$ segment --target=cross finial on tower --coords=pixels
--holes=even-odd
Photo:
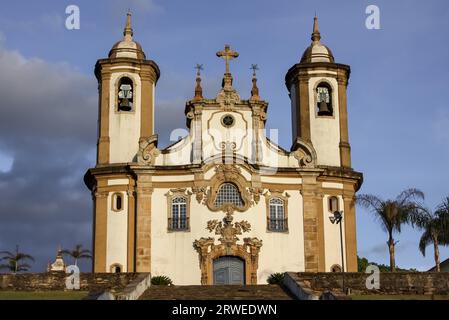
[[[201,71],[204,70],[203,65],[204,64],[196,64],[195,69],[197,69],[197,74],[195,91],[195,95],[193,100],[197,101],[203,99],[201,83]]]
[[[313,31],[311,39],[314,42],[319,42],[321,40],[321,36],[319,31],[318,22],[318,18],[316,14],[315,15],[314,20]]]
[[[252,81],[253,85],[251,92],[251,100],[260,100],[259,91],[257,84],[256,71],[259,70],[258,65],[256,64],[252,64],[250,69],[253,70],[253,77]]]
[[[133,36],[132,22],[131,21],[132,14],[129,8],[126,19],[126,23],[125,27],[124,32],[125,41],[131,41]]]
[[[230,49],[230,45],[225,45],[225,47],[223,51],[221,51],[217,52],[216,56],[222,58],[225,60],[226,64],[226,74],[230,74],[229,62],[233,59],[238,57],[239,55],[240,54]]]
[[[195,68],[197,71],[197,76],[199,77],[201,75],[201,71],[204,70],[203,65],[204,64],[196,64]]]
[[[253,70],[253,77],[256,77],[256,71],[259,70],[258,65],[256,64],[252,64],[250,69]]]

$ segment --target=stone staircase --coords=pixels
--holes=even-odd
[[[294,297],[280,286],[276,285],[266,285],[238,286],[233,285],[231,286],[152,286],[143,293],[139,300],[294,300]]]

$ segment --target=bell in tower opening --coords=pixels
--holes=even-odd
[[[120,82],[118,97],[119,98],[118,105],[118,111],[132,111],[133,107],[133,85],[131,79],[127,78],[123,78]]]
[[[318,116],[333,116],[332,101],[330,88],[325,84],[320,84],[317,88],[317,112]]]

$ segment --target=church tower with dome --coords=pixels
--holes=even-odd
[[[317,17],[314,21],[311,45],[305,51],[300,61],[288,70],[285,81],[291,99],[292,133],[292,147],[287,151],[266,137],[265,124],[270,113],[268,103],[259,92],[255,65],[251,92],[246,99],[233,87],[232,63],[240,54],[228,45],[215,54],[226,63],[219,93],[204,92],[201,85],[201,67],[199,65],[193,97],[184,105],[188,135],[167,148],[158,148],[158,139],[154,127],[154,111],[157,107],[156,86],[161,73],[156,63],[148,59],[139,43],[134,40],[131,17],[128,13],[123,39],[114,45],[107,58],[98,60],[95,70],[99,85],[99,116],[96,166],[88,170],[84,179],[92,193],[94,221],[94,272],[150,272],[153,276],[167,275],[178,285],[264,284],[271,273],[290,271],[322,272],[357,271],[356,225],[354,199],[362,181],[362,174],[351,168],[346,91],[350,72],[350,66],[336,63],[333,54],[321,41]]]

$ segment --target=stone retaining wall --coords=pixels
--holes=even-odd
[[[62,291],[66,289],[65,281],[67,276],[65,273],[57,272],[50,273],[37,273],[15,274],[0,274],[0,290],[7,291]],[[80,290],[92,292],[102,292],[106,290],[119,291],[123,291],[134,279],[135,281],[140,274],[130,273],[120,273],[116,274],[112,273],[80,273]]]
[[[423,294],[430,295],[434,294],[439,295],[449,295],[449,273],[436,273],[432,272],[426,273],[404,273],[399,272],[395,273],[380,273],[380,289],[369,290],[366,286],[366,281],[370,274],[360,273],[344,273],[345,288],[349,288],[355,294],[373,294],[396,295],[402,295]],[[343,278],[343,273],[288,273],[291,278],[305,286],[312,291],[322,293],[329,291],[337,293],[342,292]]]

